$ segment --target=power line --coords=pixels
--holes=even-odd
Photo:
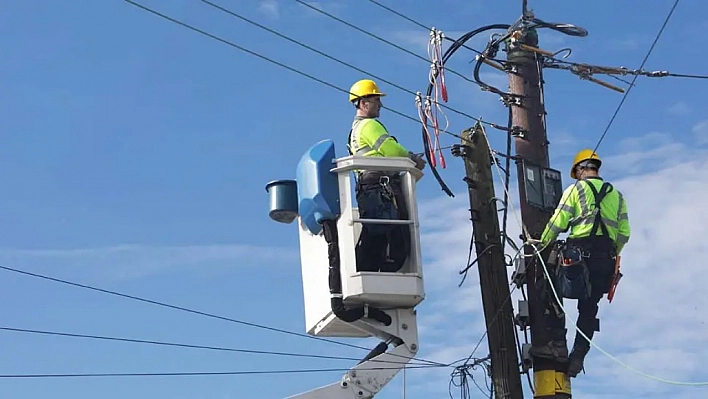
[[[380,41],[396,48],[404,52],[429,63],[432,61],[401,46],[379,36],[369,32],[355,25],[332,14],[318,8],[301,0],[294,0],[297,2],[315,11],[331,18],[356,30]],[[456,71],[448,68],[446,70],[456,75],[469,82],[479,85],[479,83]],[[430,28],[424,27],[428,29]]]
[[[702,75],[686,74],[682,74],[670,73],[666,76],[678,77],[685,78],[704,79],[708,79],[708,75]]]
[[[205,376],[228,375],[264,375],[287,374],[324,373],[325,372],[346,372],[352,370],[341,368],[325,368],[321,369],[295,369],[273,370],[244,370],[232,371],[210,372],[174,372],[130,373],[60,373],[52,374],[46,373],[38,374],[0,374],[0,378],[4,378],[8,379],[15,378],[75,378],[98,377],[144,377],[167,376]],[[401,366],[393,367],[385,367],[369,367],[361,368],[358,370],[378,370],[397,369]],[[427,366],[411,366],[405,368],[409,369],[428,369],[442,366],[429,365]]]
[[[565,48],[555,53],[554,56],[546,56],[542,67],[563,70],[568,70],[577,75],[583,77],[598,74],[607,75],[630,85],[631,83],[616,76],[617,75],[636,75],[654,78],[672,77],[702,79],[708,79],[708,75],[686,74],[673,73],[668,71],[649,71],[641,69],[634,70],[622,67],[594,65],[585,63],[573,62],[559,59],[555,57],[558,53],[566,51],[569,53],[563,57],[567,57],[571,53],[571,48]]]
[[[265,26],[246,17],[208,0],[200,0],[204,3],[212,7],[220,10],[234,17],[242,20],[269,32],[291,42],[345,66],[384,82],[400,90],[415,96],[417,95],[417,93],[404,87],[351,64],[306,44]],[[451,107],[444,104],[437,104],[442,107],[450,110],[458,114],[469,118],[476,121],[480,119],[457,109]]]
[[[164,14],[131,0],[123,0],[126,2],[139,8],[162,18],[208,37],[259,58],[284,68],[322,84],[347,94],[350,94],[349,90],[344,89],[324,80],[297,69],[281,62],[277,61],[225,39],[210,33]],[[418,123],[422,123],[419,119],[415,118],[389,107],[382,106],[382,108],[387,109],[395,114]],[[493,123],[474,118],[480,122],[502,130],[504,129]],[[442,132],[459,138],[459,135],[446,130],[439,130]]]
[[[370,349],[365,347],[329,339],[286,330],[227,317],[179,306],[113,291],[48,276],[12,268],[5,266],[0,266],[0,269],[30,276],[81,288],[121,297],[172,309],[230,322],[260,329],[311,339],[332,343],[338,345],[369,351]],[[442,363],[432,361],[418,358],[410,358],[422,362],[439,366],[449,366]],[[400,355],[398,356],[407,359],[409,359]]]
[[[375,0],[367,0],[383,9],[388,11],[426,30],[430,30],[431,28],[405,15],[398,11],[379,2]],[[462,45],[461,47],[465,48],[474,52],[481,55],[481,52],[473,48],[466,45]],[[445,40],[454,42],[456,40],[445,36]]]
[[[626,99],[639,75],[634,75],[629,87],[628,87],[614,113],[593,151],[595,153],[603,140],[613,123]],[[665,19],[652,44],[638,69],[642,71],[645,64],[662,34],[680,0],[676,0]]]
[[[9,327],[0,327],[0,330],[14,332],[69,337],[121,342],[147,344],[152,345],[176,347],[217,351],[267,355],[283,356],[303,358],[313,358],[335,360],[341,360],[360,361],[361,358],[321,355],[301,353],[255,350],[236,348],[177,343],[171,342],[129,338],[70,333],[63,332]],[[399,362],[402,364],[408,364],[408,362]],[[372,359],[372,363],[378,360]],[[388,363],[398,363],[389,361]]]

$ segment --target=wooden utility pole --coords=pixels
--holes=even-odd
[[[482,125],[478,122],[473,128],[463,131],[459,152],[454,151],[455,155],[460,155],[464,158],[470,205],[471,219],[473,223],[475,245],[483,306],[486,323],[491,362],[491,371],[494,390],[497,399],[523,399],[523,394],[514,331],[514,317],[499,224],[490,161],[491,156],[487,139]]]
[[[517,171],[519,187],[521,215],[524,226],[533,238],[539,238],[552,214],[555,204],[544,198],[544,188],[538,188],[549,180],[560,181],[560,176],[546,168],[550,166],[545,125],[545,112],[542,101],[540,57],[529,47],[538,48],[538,37],[535,30],[521,28],[506,42],[509,73],[510,94],[520,96],[511,99],[510,104],[514,129]],[[541,266],[532,255],[526,258],[526,280],[528,288],[528,306],[532,348],[546,348],[552,339],[561,340],[567,349],[564,316],[554,314],[550,305],[554,298],[548,289],[542,294],[540,288],[544,281],[544,274]],[[567,366],[567,358],[563,359],[548,357],[534,356],[532,351],[532,358],[535,392],[535,398],[564,399],[571,397],[570,380],[565,373]],[[526,246],[525,253],[529,255],[533,254],[533,248]],[[552,317],[557,318],[553,322],[549,322]],[[559,329],[559,318],[563,321]],[[547,250],[543,257],[547,259]],[[533,192],[527,187],[534,187]]]

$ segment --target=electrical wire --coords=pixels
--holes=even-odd
[[[156,372],[134,373],[57,373],[51,374],[47,373],[23,374],[0,374],[0,378],[10,379],[29,378],[76,378],[99,377],[144,377],[167,376],[189,376],[244,375],[260,375],[293,374],[319,373],[330,372],[346,372],[352,370],[348,368],[322,368],[320,369],[294,369],[272,370],[248,370],[228,371],[206,372]],[[370,367],[358,368],[358,370],[380,370],[399,369],[399,367],[385,367]],[[442,366],[428,365],[426,366],[408,366],[407,369],[428,369]]]
[[[654,49],[676,8],[680,0],[675,0],[675,1],[664,21],[642,62],[638,69],[642,70],[644,66]],[[639,75],[634,75],[630,85],[624,94],[621,100],[613,114],[609,122],[593,151],[596,152],[601,143],[604,139],[606,135],[613,123],[626,99],[631,90],[634,86],[634,84]]]
[[[401,46],[379,36],[365,30],[349,22],[323,10],[302,0],[294,0],[297,2],[313,10],[352,28],[371,37],[398,49],[406,53],[422,60],[428,63],[431,61]],[[477,84],[465,75],[451,69],[447,70],[466,81]]]
[[[589,75],[596,74],[603,74],[619,80],[629,85],[633,84],[614,75],[637,75],[655,78],[672,77],[701,79],[708,79],[708,75],[686,74],[682,74],[665,71],[649,71],[642,69],[631,70],[624,67],[613,67],[574,62],[559,59],[554,56],[564,51],[570,52],[571,48],[565,48],[558,51],[552,56],[545,56],[544,64],[544,68],[568,70],[578,75],[585,73]],[[562,57],[567,58],[567,54]]]
[[[450,376],[449,391],[453,385],[461,388],[463,392],[463,398],[469,397],[469,392],[468,383],[466,378],[472,376],[468,373],[470,368],[474,369],[480,361],[490,359],[490,355],[483,359],[473,359],[474,355],[488,334],[490,325],[493,325],[497,318],[501,313],[517,287],[515,286],[511,289],[509,294],[502,303],[490,321],[488,322],[485,330],[468,357],[464,361],[461,365],[455,366],[455,369],[451,372]],[[460,382],[459,385],[454,382],[455,378],[459,378]],[[454,365],[461,361],[459,360],[450,364]],[[476,386],[484,393],[478,385]],[[474,377],[470,379],[474,381]]]
[[[576,322],[571,322],[576,331],[588,341],[591,346],[597,349],[606,356],[623,367],[639,375],[648,379],[673,385],[692,386],[708,386],[708,381],[704,382],[683,382],[670,380],[648,374],[635,369],[623,362],[601,348],[591,340],[578,328]],[[526,232],[527,239],[522,247],[530,246],[533,250],[531,257],[535,257],[542,267],[546,277],[549,281],[553,281],[540,250],[533,242],[529,241],[530,236],[526,226],[522,221],[511,199],[509,205],[518,222],[521,229]],[[549,284],[557,302],[563,312],[567,313],[556,291],[554,284]],[[500,169],[499,176],[502,176]],[[526,257],[527,255],[521,255]]]
[[[293,0],[317,12],[329,17],[358,31],[392,46],[415,57],[430,63],[430,60],[381,37],[371,33],[351,23],[301,0]],[[469,38],[465,39],[459,37],[448,50],[448,53],[451,48],[455,48],[450,54],[454,53],[456,49],[462,46]],[[477,118],[471,117],[473,120],[504,131],[504,128],[494,123]],[[477,83],[473,80],[468,78],[464,75],[448,68],[448,71],[459,76],[465,80],[472,83]],[[453,136],[461,139],[462,137],[453,133]],[[431,95],[432,88],[428,91],[427,96]],[[431,163],[429,159],[427,163]],[[446,62],[446,58],[443,62]]]
[[[432,150],[429,143],[429,133],[427,129],[427,117],[424,112],[422,118],[422,138],[425,156],[433,175],[443,191],[450,197],[454,197],[454,195],[437,171],[431,157]],[[447,62],[458,49],[474,36],[483,32],[496,29],[508,29],[510,25],[504,24],[491,24],[471,31],[457,39],[445,52],[442,57],[441,67],[444,67]],[[429,83],[425,94],[426,98],[430,97],[433,91],[435,85],[431,80],[429,75]],[[485,123],[495,128],[509,132],[507,128],[495,124]],[[433,81],[442,68],[440,68],[431,76]]]
[[[668,73],[667,76],[676,77],[688,78],[703,79],[708,79],[708,75],[702,75],[688,74],[684,74]]]
[[[247,326],[279,333],[311,339],[362,350],[370,351],[370,348],[333,340],[263,325],[233,318],[218,315],[184,307],[170,304],[149,299],[91,286],[57,278],[12,268],[0,265],[0,269],[29,276],[86,289],[141,302],[155,305],[180,311]],[[417,360],[429,364],[440,366],[450,366],[445,364],[424,359],[416,358],[411,358],[401,355],[390,354],[405,359]]]
[[[340,87],[283,63],[270,58],[232,42],[176,19],[145,6],[132,0],[122,0],[145,11],[198,33],[259,58],[289,70],[317,82],[346,94],[350,94],[349,90]],[[386,106],[381,107],[386,109],[397,115],[415,122],[420,123],[418,119]],[[449,131],[442,131],[445,133],[459,138],[459,135]],[[482,121],[484,123],[494,125],[489,122]]]
[[[238,18],[261,29],[265,30],[273,34],[327,58],[340,64],[346,66],[363,74],[369,75],[374,78],[390,85],[402,91],[415,96],[416,92],[413,91],[370,72],[360,68],[326,53],[302,42],[292,38],[273,29],[263,25],[237,13],[222,6],[207,0],[200,0],[200,1],[233,17]],[[479,119],[459,110],[443,104],[436,104],[439,106],[448,109],[453,112],[471,119],[475,121]],[[441,130],[446,130],[447,127]]]
[[[490,355],[481,359],[475,359],[472,363],[461,366],[452,373],[448,388],[450,398],[453,398],[452,393],[452,386],[460,388],[461,394],[461,399],[467,399],[471,398],[471,392],[469,384],[470,379],[483,395],[487,396],[491,399],[493,394],[493,389],[489,385],[486,377],[491,376],[491,360]],[[484,366],[485,372],[485,385],[487,385],[487,390],[486,392],[477,382],[472,373],[472,371],[476,370],[480,365]],[[459,383],[455,383],[455,379],[459,379]]]
[[[574,321],[572,324],[577,333],[590,343],[590,345],[621,366],[633,372],[638,375],[651,380],[672,385],[687,386],[708,386],[708,381],[700,382],[687,382],[671,380],[651,375],[638,370],[626,364],[600,347],[590,339],[587,336],[583,331],[578,328],[576,323]],[[553,280],[549,272],[545,262],[538,249],[533,243],[528,243],[534,250],[535,255],[542,266],[545,276],[549,281]],[[555,298],[556,302],[564,313],[567,313],[557,292],[554,284],[549,284]]]
[[[506,305],[506,303],[510,300],[513,293],[516,289],[515,285],[510,291],[509,295],[506,298],[502,303],[492,318],[488,323],[487,328],[478,341],[469,356],[464,360],[463,365],[469,363],[480,346],[484,339],[488,334],[488,327],[492,325],[496,320],[498,316],[499,316]],[[460,362],[459,360],[450,364],[453,365]],[[458,367],[463,367],[461,366],[455,366]]]
[[[160,341],[141,339],[82,334],[43,330],[9,327],[3,326],[0,330],[4,331],[65,337],[80,338],[109,341],[146,344],[160,346],[178,347],[185,348],[250,354],[271,355],[278,356],[304,358],[309,358],[337,360],[361,361],[361,358],[322,355],[302,353],[255,350],[228,347],[210,346]],[[388,363],[412,364],[408,362],[402,362],[384,361]],[[385,362],[380,360],[371,359],[370,362]]]
[[[429,27],[397,11],[392,8],[382,4],[375,0],[367,0],[383,9],[388,11],[424,29],[429,30]],[[462,45],[463,48],[470,50],[478,54],[482,53],[480,51],[466,45]],[[444,39],[453,42],[456,40],[448,37],[444,37]]]

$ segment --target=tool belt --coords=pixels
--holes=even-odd
[[[400,175],[380,172],[363,172],[357,176],[356,189],[356,196],[359,212],[359,217],[363,219],[387,219],[392,220],[399,219],[399,215],[397,195],[400,191],[400,187],[401,179]],[[386,224],[364,223],[369,234],[376,235],[385,235],[398,226],[391,224]]]
[[[580,248],[564,244],[558,253],[560,257],[556,271],[556,283],[559,294],[563,298],[583,300],[590,297],[592,288],[590,280],[589,271],[582,252]]]
[[[557,252],[558,256],[558,260],[556,270],[556,284],[560,295],[565,298],[582,300],[590,297],[593,289],[590,276],[587,260],[604,260],[615,259],[616,253],[613,243],[609,238],[602,236],[595,236],[584,238],[570,238],[565,242],[560,244]],[[603,289],[603,287],[594,287],[597,289]]]

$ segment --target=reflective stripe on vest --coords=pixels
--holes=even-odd
[[[357,119],[353,122],[351,131],[350,131],[348,148],[350,155],[370,156],[378,152],[378,151],[386,139],[390,137],[389,134],[385,133],[378,137],[373,146],[365,145],[361,147],[358,146],[359,136],[363,126],[365,126],[360,122],[375,123],[377,121],[371,121],[368,119]]]

